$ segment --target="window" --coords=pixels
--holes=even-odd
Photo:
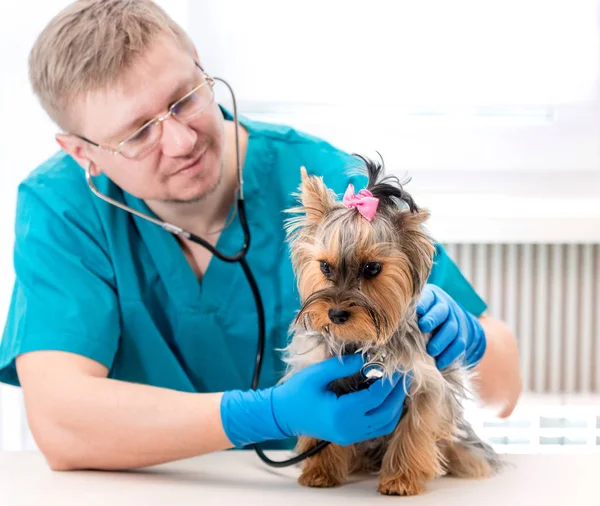
[[[254,118],[291,124],[327,139],[351,151],[381,152],[388,165],[403,173],[425,171],[594,172],[600,165],[598,0],[565,0],[550,2],[528,0],[387,2],[329,1],[306,0],[302,2],[205,0],[189,2],[188,25],[207,70],[228,80],[236,91],[241,112]]]

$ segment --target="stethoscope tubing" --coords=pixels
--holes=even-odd
[[[258,321],[258,343],[254,370],[251,385],[252,390],[258,389],[259,382],[266,342],[265,335],[265,315],[263,301],[255,278],[246,260],[246,256],[250,246],[251,235],[246,216],[243,191],[243,178],[240,160],[239,123],[236,99],[232,88],[224,79],[213,78],[225,84],[232,95],[236,143],[236,155],[238,178],[238,188],[237,205],[240,222],[244,235],[243,243],[237,253],[229,255],[223,253],[214,246],[204,239],[173,224],[155,218],[137,210],[102,193],[96,186],[91,175],[91,160],[86,169],[86,180],[90,189],[97,197],[114,206],[152,223],[170,233],[201,245],[222,261],[230,263],[239,262],[250,286],[255,302]],[[294,465],[316,454],[330,443],[326,441],[320,441],[311,449],[284,461],[275,461],[268,458],[258,444],[252,445],[260,459],[265,463],[271,466],[280,468]]]

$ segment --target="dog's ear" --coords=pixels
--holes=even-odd
[[[420,209],[412,211],[408,209],[404,209],[396,212],[394,219],[395,224],[399,234],[400,242],[400,246],[407,256],[410,262],[413,285],[413,294],[420,293],[424,284],[429,276],[433,263],[433,259],[435,252],[435,246],[434,242],[422,225],[430,216],[429,210],[424,209]]]
[[[400,231],[421,231],[423,222],[424,224],[430,217],[430,212],[426,209],[416,208],[416,210],[404,209],[397,212],[394,218],[396,228]]]
[[[321,177],[313,176],[309,176],[304,165],[301,168],[301,175],[300,196],[303,207],[309,222],[316,223],[320,222],[327,213],[332,209],[333,205],[332,193],[325,185]]]

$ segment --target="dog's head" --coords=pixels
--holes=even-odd
[[[308,175],[302,166],[299,196],[300,206],[288,211],[298,215],[287,220],[286,226],[291,249],[292,262],[302,303],[296,323],[329,336],[339,342],[362,344],[382,344],[390,337],[420,293],[431,269],[434,251],[434,243],[421,226],[430,215],[426,210],[419,209],[396,176],[384,176],[383,165],[359,156],[364,161],[368,183],[365,189],[356,194],[350,185],[342,202],[336,201],[335,195],[324,184],[322,178]]]

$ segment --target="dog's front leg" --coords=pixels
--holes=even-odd
[[[378,490],[381,494],[390,495],[417,495],[423,492],[428,481],[442,474],[443,470],[441,463],[442,459],[437,443],[450,430],[448,424],[443,421],[440,415],[439,397],[428,392],[419,393],[411,399],[407,399],[407,411],[396,428],[389,442],[383,459]]]
[[[349,474],[354,453],[353,446],[342,446],[331,443],[315,455],[306,459],[304,462],[303,470],[298,480],[301,485],[312,487],[334,487],[343,484],[346,480]],[[297,451],[304,452],[313,448],[318,442],[316,439],[302,436],[298,438]]]

